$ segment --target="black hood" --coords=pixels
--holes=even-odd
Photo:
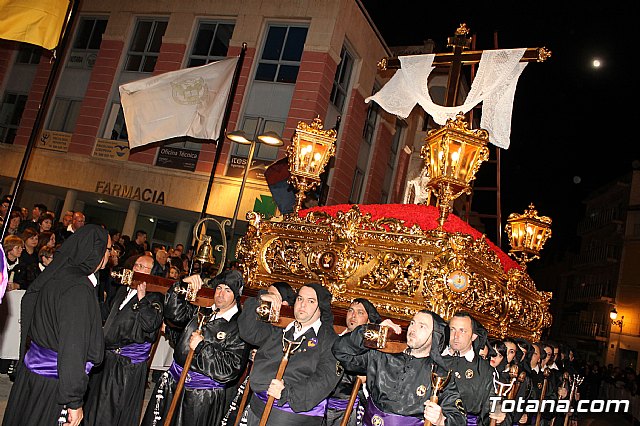
[[[373,324],[378,324],[382,322],[382,319],[375,306],[368,300],[364,298],[356,298],[350,303],[358,303],[362,304],[365,309],[367,313],[369,322]]]
[[[488,332],[479,321],[472,317],[471,318],[473,326],[473,333],[477,335],[476,340],[472,342],[473,349],[475,354],[478,355],[480,351],[484,348],[485,345],[488,345]],[[493,350],[493,348],[489,346],[489,352],[491,353]]]
[[[431,315],[433,319],[433,324],[432,343],[430,353],[430,357],[440,366],[445,369],[447,369],[446,364],[443,360],[442,355],[443,352],[448,345],[449,341],[449,329],[447,323],[440,316],[433,312],[424,310],[419,312],[427,313]]]
[[[312,288],[315,292],[317,297],[318,303],[319,308],[321,312],[321,319],[322,323],[328,325],[333,326],[334,319],[333,314],[331,308],[332,294],[322,284],[318,283],[309,283],[302,286]]]
[[[215,277],[210,281],[210,285],[215,289],[219,284],[224,284],[228,286],[233,292],[237,300],[242,294],[244,286],[244,282],[241,273],[237,270],[228,270],[224,271]]]
[[[277,289],[281,297],[283,302],[287,302],[289,306],[293,306],[295,302],[296,298],[296,293],[290,285],[286,282],[282,281],[278,281],[271,284],[273,286]]]

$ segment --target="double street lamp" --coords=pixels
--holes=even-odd
[[[234,142],[244,145],[249,145],[249,151],[244,171],[239,193],[236,204],[234,213],[231,224],[231,238],[233,238],[240,206],[241,203],[246,182],[253,160],[255,149],[257,144],[263,144],[276,147],[282,146],[284,142],[282,139],[276,132],[268,131],[257,135],[260,122],[259,120],[253,139],[250,138],[245,131],[237,130],[227,133],[227,138]]]

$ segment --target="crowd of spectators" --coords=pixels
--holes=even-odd
[[[53,260],[56,250],[64,241],[85,224],[85,215],[79,211],[66,211],[58,221],[54,212],[49,210],[46,205],[39,203],[35,204],[32,209],[14,206],[7,217],[11,203],[11,196],[5,194],[0,203],[0,227],[6,217],[9,221],[2,244],[6,259],[8,276],[7,291],[26,290],[37,277]],[[133,236],[123,235],[120,230],[111,229],[112,249],[108,267],[100,271],[96,294],[105,321],[107,317],[111,303],[120,284],[111,276],[111,272],[120,268],[132,268],[134,259],[143,254],[150,255],[154,260],[153,268],[148,272],[152,275],[178,280],[190,273],[200,272],[212,276],[216,275],[218,266],[206,263],[202,265],[197,261],[192,262],[193,252],[192,248],[185,249],[184,244],[177,244],[173,247],[158,245],[151,247],[144,230],[137,230]],[[13,373],[14,363],[0,359],[0,373]],[[232,263],[226,267],[236,268],[238,264]]]

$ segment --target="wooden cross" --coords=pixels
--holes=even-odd
[[[471,39],[468,35],[470,30],[463,22],[456,31],[453,37],[449,37],[447,47],[453,47],[453,52],[441,53],[436,54],[432,65],[439,68],[449,67],[449,73],[444,107],[454,106],[459,87],[461,71],[463,65],[479,64],[483,52],[482,50],[464,51],[471,46]],[[551,56],[551,51],[543,47],[538,48],[527,48],[520,62],[543,62]],[[387,57],[378,62],[377,66],[380,71],[391,69],[397,69],[401,68],[400,61],[397,57]]]

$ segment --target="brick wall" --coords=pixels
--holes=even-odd
[[[42,98],[49,79],[52,64],[50,61],[51,55],[50,51],[43,50],[39,65],[37,67],[36,73],[28,97],[14,144],[17,145],[27,145],[32,130],[35,124],[35,121]]]
[[[387,126],[380,122],[376,136],[376,141],[374,145],[374,151],[371,155],[371,163],[367,182],[365,182],[365,197],[363,201],[364,204],[376,204],[380,203],[385,176],[387,168],[387,164],[391,151],[391,145],[393,136]]]
[[[330,188],[327,200],[327,205],[347,203],[351,190],[360,144],[362,141],[362,131],[366,117],[366,113],[368,105],[364,103],[364,98],[357,90],[353,90],[351,96],[347,113],[343,118],[341,126],[344,126],[342,137],[338,144],[333,178],[329,183]]]
[[[124,44],[122,41],[108,40],[103,40],[101,45],[81,107],[80,112],[69,148],[69,152],[85,155],[92,155],[96,137],[100,135],[100,125],[109,101],[112,88],[115,81]]]

